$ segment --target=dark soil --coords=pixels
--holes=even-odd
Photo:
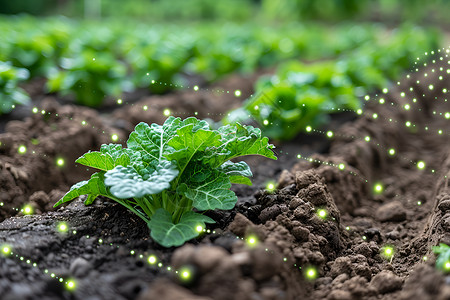
[[[450,299],[449,279],[434,268],[435,257],[430,248],[441,242],[450,244],[450,192],[448,186],[450,171],[450,141],[448,121],[440,113],[450,111],[450,106],[441,91],[450,84],[448,73],[438,71],[439,65],[430,63],[428,69],[412,74],[388,93],[368,101],[363,115],[347,123],[347,115],[340,115],[324,130],[333,130],[335,136],[331,141],[319,135],[300,135],[291,143],[277,145],[278,162],[256,157],[246,158],[255,175],[253,187],[233,186],[240,200],[233,211],[208,213],[218,222],[200,237],[179,248],[166,249],[152,242],[145,223],[120,206],[101,198],[86,208],[81,198],[55,211],[51,207],[72,184],[88,177],[91,172],[72,163],[78,156],[111,141],[111,134],[117,134],[123,143],[135,124],[141,121],[161,123],[165,118],[161,112],[167,108],[182,118],[192,115],[219,120],[221,115],[241,102],[231,93],[180,91],[167,95],[146,97],[109,113],[99,113],[91,109],[59,104],[51,98],[41,102],[39,108],[46,111],[22,120],[8,122],[0,136],[0,238],[0,244],[11,247],[12,255],[0,255],[0,299],[7,299],[250,299]],[[244,97],[252,93],[252,80],[234,76],[224,90],[241,89]],[[188,267],[193,277],[183,281],[175,271]],[[278,188],[273,194],[263,190],[269,180],[278,182]],[[389,260],[381,255],[384,246],[394,247],[394,256]],[[34,209],[34,215],[24,216],[18,210],[29,203]],[[311,268],[319,272],[316,280],[309,279],[305,272]],[[68,232],[60,233],[57,226],[63,221],[69,226]],[[69,292],[65,281],[75,279],[76,288]],[[147,263],[149,255],[155,255],[161,265]],[[373,188],[376,183],[381,183],[385,190],[378,195]],[[258,241],[253,247],[244,240],[250,236]],[[58,158],[65,158],[65,165],[59,168],[55,163]],[[417,161],[425,161],[424,170],[417,169]],[[18,148],[25,145],[28,152],[19,155]],[[319,209],[328,213],[324,219],[318,216]],[[410,110],[402,109],[407,100],[412,105]],[[397,150],[394,156],[387,154],[390,148]],[[381,96],[386,100],[382,105],[377,102]],[[406,128],[405,121],[414,124]]]

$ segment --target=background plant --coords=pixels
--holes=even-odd
[[[29,73],[26,69],[13,67],[11,63],[5,62],[0,61],[0,114],[8,113],[17,105],[22,105],[26,104],[30,101],[28,94],[19,87],[18,88],[18,83],[27,79],[29,75]]]

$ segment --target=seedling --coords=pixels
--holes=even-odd
[[[88,195],[84,203],[89,206],[100,194],[121,204],[145,221],[151,231],[151,237],[157,242],[165,247],[178,246],[200,234],[198,228],[205,228],[205,223],[215,223],[212,219],[202,214],[202,211],[218,209],[231,210],[237,202],[237,196],[229,189],[232,183],[251,185],[252,172],[246,162],[230,162],[231,159],[246,155],[260,155],[276,160],[273,150],[274,146],[268,143],[268,137],[262,137],[259,129],[238,124],[224,126],[212,131],[207,122],[193,117],[184,120],[170,116],[163,125],[140,123],[130,135],[125,148],[118,144],[102,145],[99,152],[88,152],[75,161],[81,164],[100,170],[92,175],[90,180],[77,183],[70,190],[54,207],[72,200],[81,195]]]

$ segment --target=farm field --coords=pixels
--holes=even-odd
[[[169,1],[50,1],[53,5],[23,0],[13,4],[0,0],[0,299],[205,299],[332,299],[449,299],[450,258],[450,106],[448,99],[450,85],[449,4],[444,0],[424,4],[414,1],[313,1],[305,0],[216,2],[211,0]]]

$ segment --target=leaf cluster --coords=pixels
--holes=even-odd
[[[72,200],[81,195],[88,195],[84,204],[89,205],[100,195],[113,200],[126,207],[147,223],[153,239],[164,247],[177,246],[197,236],[206,223],[214,223],[212,219],[202,214],[203,211],[219,209],[228,210],[233,208],[237,200],[235,193],[229,189],[232,183],[246,184],[250,185],[251,170],[245,162],[232,162],[234,158],[246,155],[261,155],[272,159],[276,159],[272,151],[273,145],[269,144],[267,137],[262,137],[259,129],[238,124],[224,126],[212,131],[207,122],[193,117],[183,120],[179,118],[169,117],[163,125],[140,123],[130,135],[125,148],[117,144],[102,145],[100,151],[88,152],[75,162],[100,170],[88,180],[75,184],[55,206]]]

